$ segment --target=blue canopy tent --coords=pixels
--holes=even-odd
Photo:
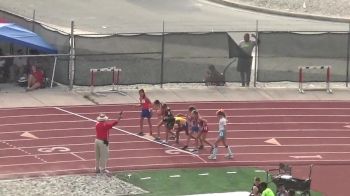
[[[12,23],[0,23],[0,40],[3,40],[12,43],[27,47],[33,49],[35,49],[39,51],[44,53],[55,54],[57,53],[57,50],[43,40],[40,36],[35,33],[24,28],[16,25]]]
[[[38,50],[40,52],[50,54],[56,54],[57,50],[49,44],[43,40],[40,36],[33,32],[12,23],[1,23],[1,20],[0,22],[0,41],[4,40],[3,41],[15,44],[29,48]],[[57,56],[55,56],[54,64],[51,81],[51,88],[52,88],[55,71],[57,60]]]

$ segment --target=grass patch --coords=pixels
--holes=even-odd
[[[262,172],[254,172],[258,169],[250,168],[234,168],[226,167],[224,168],[202,168],[198,169],[194,168],[188,169],[177,169],[157,170],[145,171],[127,172],[117,173],[116,175],[123,180],[129,182],[150,192],[150,193],[144,195],[152,195],[156,196],[167,195],[169,196],[174,195],[201,194],[206,193],[232,192],[239,191],[250,191],[253,181],[254,176],[260,177],[264,181],[266,178],[266,173]],[[312,192],[312,196],[323,196],[320,193]],[[273,183],[270,183],[270,187],[274,190],[277,190]],[[170,176],[175,176],[179,175],[182,177],[175,177],[171,178]],[[226,173],[228,172],[237,172],[235,173]],[[209,174],[207,175],[198,175],[200,174]],[[149,177],[151,179],[142,179]]]

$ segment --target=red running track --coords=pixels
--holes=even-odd
[[[119,111],[124,110],[124,118],[111,134],[109,168],[114,171],[185,167],[230,166],[258,166],[264,168],[271,166],[277,167],[278,163],[285,162],[295,166],[295,175],[305,179],[309,172],[302,166],[315,164],[312,187],[325,193],[341,192],[346,186],[347,176],[337,168],[350,170],[350,102],[269,101],[265,102],[217,102],[173,103],[169,104],[174,113],[185,113],[188,105],[195,105],[199,110],[201,116],[208,120],[210,131],[208,135],[209,141],[214,142],[217,136],[217,119],[214,112],[219,108],[224,108],[227,114],[229,122],[228,129],[228,142],[233,148],[235,155],[234,159],[230,160],[224,159],[225,149],[220,148],[220,154],[217,160],[213,161],[208,160],[209,151],[208,147],[196,154],[181,151],[185,138],[183,134],[179,145],[171,141],[169,146],[160,144],[136,135],[139,130],[138,119],[140,111],[130,105],[67,106],[61,107],[0,109],[0,179],[31,176],[79,173],[92,173],[94,169],[94,120],[98,113],[103,112],[113,118]],[[281,145],[270,144],[264,141],[275,138]],[[30,138],[21,136],[25,131],[38,138]],[[158,120],[153,118],[152,123],[156,124]],[[325,186],[324,183],[332,184],[332,187]],[[145,125],[146,131],[149,127]]]

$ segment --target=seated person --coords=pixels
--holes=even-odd
[[[267,183],[265,182],[261,182],[260,184],[260,188],[261,190],[259,191],[262,191],[261,196],[275,196],[274,192],[269,188],[267,187]]]
[[[206,75],[205,81],[206,85],[210,85],[223,86],[225,84],[224,77],[222,74],[217,71],[214,65],[210,65],[207,72],[207,77]]]
[[[30,91],[43,87],[44,81],[44,74],[42,70],[38,69],[36,65],[31,65],[31,69],[29,74],[28,77],[28,86],[26,90],[26,91]]]
[[[259,186],[261,181],[259,177],[255,177],[254,179],[254,183],[251,189],[251,192],[249,196],[260,196],[261,194],[259,192]]]
[[[288,196],[289,195],[287,190],[285,188],[284,184],[279,184],[278,189],[277,196]]]
[[[290,189],[289,192],[288,196],[295,196],[295,194],[296,194],[294,189]]]

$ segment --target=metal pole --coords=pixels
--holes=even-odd
[[[69,70],[69,89],[72,90],[73,88],[74,81],[75,67],[75,48],[74,31],[74,21],[71,21],[71,26],[70,43],[70,53]]]
[[[347,60],[346,75],[346,87],[348,87],[349,79],[349,66],[350,50],[350,22],[349,24],[349,28],[348,35],[347,40],[348,38],[347,43]]]
[[[163,88],[164,71],[164,43],[165,39],[164,41],[165,31],[164,22],[163,20],[163,24],[162,28],[163,26],[162,35],[162,42],[161,51],[162,49],[161,56],[161,74],[160,83],[160,87]]]
[[[258,19],[256,22],[256,43],[257,43],[255,47],[255,56],[254,71],[254,87],[256,87],[257,79],[257,69],[258,53],[258,42],[259,38],[258,31]]]
[[[36,12],[34,8],[33,12],[32,23],[32,31],[35,32],[35,20]]]
[[[57,57],[56,55],[54,62],[53,70],[52,75],[50,87],[51,89],[53,87],[53,83],[54,79],[56,66],[57,62]]]

